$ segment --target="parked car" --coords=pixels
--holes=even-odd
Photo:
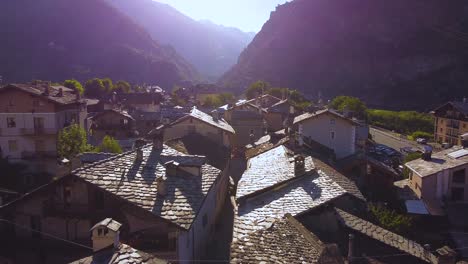
[[[417,138],[416,141],[418,144],[427,144],[427,139],[423,138]]]

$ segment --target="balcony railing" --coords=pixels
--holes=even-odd
[[[21,128],[21,134],[26,135],[51,135],[56,134],[58,133],[57,129],[53,128]]]
[[[50,158],[57,158],[57,152],[55,151],[23,151],[21,155],[22,159],[33,159]]]

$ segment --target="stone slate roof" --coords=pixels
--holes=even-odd
[[[269,225],[288,212],[294,216],[334,200],[344,195],[349,194],[363,200],[366,200],[353,182],[326,164],[309,156],[305,157],[305,163],[306,173],[301,176],[294,176],[294,165],[289,159],[294,156],[291,151],[282,145],[263,153],[249,160],[248,168],[239,181],[236,196],[239,205],[237,211],[234,222],[234,240]]]
[[[44,91],[46,90],[45,85],[39,84],[35,85],[31,84],[10,84],[0,88],[0,92],[9,89],[17,89],[25,92],[45,99],[57,104],[64,105],[72,104],[77,103],[86,103],[86,99],[77,99],[77,95],[74,90],[63,86],[50,86],[49,92],[49,96],[44,95]],[[62,96],[59,96],[59,89],[62,89]]]
[[[142,263],[151,264],[163,264],[168,262],[158,258],[152,255],[135,249],[125,244],[120,244],[119,249],[114,249],[113,247],[104,249],[104,250],[95,253],[94,256],[89,256],[79,260],[70,263],[72,264],[144,264]]]
[[[122,225],[122,224],[116,221],[111,218],[107,218],[94,225],[91,229],[92,230],[100,226],[108,227],[107,228],[115,232],[117,232],[120,228]]]
[[[129,113],[125,111],[121,111],[114,109],[109,109],[105,110],[96,114],[90,118],[94,120],[103,115],[106,113],[113,113],[117,115],[119,115],[126,118],[130,120],[135,120]]]
[[[292,151],[288,149],[283,145],[279,146],[261,154],[250,159],[249,159],[246,171],[243,174],[238,184],[236,198],[238,199],[244,196],[249,195],[258,191],[272,186],[284,181],[290,180],[295,177],[294,170],[294,155]],[[311,157],[307,157],[305,161],[306,172],[315,168]]]
[[[221,116],[218,120],[214,120],[212,116],[201,111],[195,108],[193,108],[190,113],[190,114],[179,119],[174,122],[173,124],[178,123],[191,117],[201,121],[217,128],[221,129],[230,133],[235,134],[235,131],[230,124],[225,121]]]
[[[344,225],[349,228],[360,233],[394,248],[395,248],[411,255],[429,263],[437,263],[437,257],[430,252],[425,250],[423,246],[415,242],[404,237],[382,228],[367,221],[357,217],[342,210],[335,208],[339,221]]]
[[[139,162],[135,161],[136,151],[127,152],[76,170],[72,172],[77,176],[94,185],[126,200],[146,210],[183,228],[188,229],[193,221],[202,203],[210,188],[220,174],[219,170],[205,163],[206,158],[202,156],[186,155],[164,145],[163,150],[154,150],[150,144],[143,148],[143,160]],[[201,166],[202,177],[189,174],[179,170],[177,175],[168,175],[166,181],[166,190],[167,194],[163,197],[157,194],[157,178],[166,175],[165,163],[170,161],[178,162],[182,166]]]
[[[359,126],[360,124],[356,121],[352,120],[354,119],[347,118],[341,114],[331,109],[324,109],[311,113],[312,112],[307,112],[301,115],[295,117],[293,123],[296,124],[300,123],[306,120],[319,116],[323,114],[331,114],[337,117],[347,121],[354,125]]]
[[[326,252],[327,246],[320,241],[316,236],[311,233],[296,220],[291,215],[287,214],[282,218],[277,220],[268,227],[262,230],[257,231],[247,236],[232,243],[231,248],[231,263],[318,263],[321,258]],[[338,254],[334,256],[336,261],[326,263],[343,263],[341,258]]]
[[[103,160],[108,159],[116,155],[117,154],[109,153],[104,153],[100,152],[96,153],[90,152],[86,152],[78,155],[79,158],[82,163],[86,164],[93,163]]]

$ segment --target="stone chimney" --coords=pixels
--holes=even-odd
[[[428,145],[425,145],[424,147],[424,151],[422,155],[422,159],[426,161],[430,161],[431,160],[432,152],[432,147]]]
[[[59,88],[57,95],[57,97],[63,97],[63,89],[61,88]]]
[[[219,119],[219,113],[216,109],[211,112],[211,113],[213,120],[217,122]]]
[[[42,84],[45,89],[43,93],[44,96],[49,96],[50,94],[50,82],[46,81],[42,83]]]
[[[142,139],[137,139],[134,144],[134,148],[136,149],[136,161],[142,161],[143,159],[143,151],[142,147],[144,146],[146,142]]]
[[[354,251],[354,239],[355,239],[353,234],[349,234],[348,247],[348,263],[350,264],[354,263],[355,252]]]
[[[300,155],[299,155],[294,158],[294,168],[295,176],[301,176],[305,174],[305,160],[304,156]]]
[[[164,164],[166,169],[166,177],[173,177],[177,175],[179,166],[180,164],[177,162],[173,160],[172,160],[170,161],[169,161]]]
[[[156,179],[157,183],[157,194],[160,196],[164,197],[166,195],[167,191],[166,185],[167,177],[165,176],[161,176]]]
[[[153,149],[156,150],[162,150],[163,148],[164,136],[164,132],[165,126],[163,125],[161,125],[156,128],[156,129],[152,131],[150,136],[152,140],[153,144]]]
[[[436,250],[437,260],[437,264],[455,264],[456,262],[457,254],[454,250],[447,246],[445,246]]]
[[[119,237],[121,224],[111,218],[107,218],[102,221],[98,223],[91,228],[91,234],[93,247],[93,251],[95,252],[108,247],[113,246],[114,248],[118,248],[120,244]]]

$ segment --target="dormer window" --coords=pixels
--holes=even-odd
[[[330,122],[331,125],[334,125],[336,121],[334,120],[336,119],[331,119]]]

